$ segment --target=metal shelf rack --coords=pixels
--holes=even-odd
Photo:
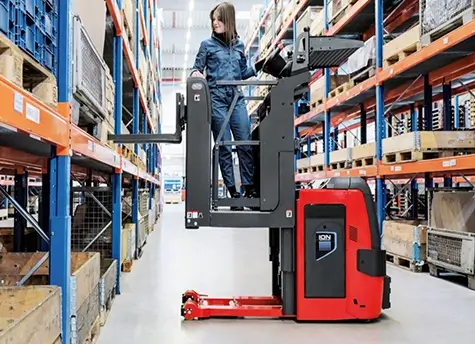
[[[384,17],[385,6],[391,1],[383,0],[358,0],[350,1],[351,5],[343,16],[329,28],[328,2],[324,1],[319,5],[324,5],[324,34],[358,37],[365,40],[375,34],[376,70],[375,75],[334,97],[328,98],[329,82],[329,73],[324,73],[325,83],[325,96],[322,103],[307,113],[295,118],[296,138],[302,146],[307,143],[307,152],[301,150],[300,155],[311,156],[310,143],[316,138],[323,139],[325,158],[325,167],[323,171],[300,173],[296,172],[296,182],[304,182],[336,176],[359,176],[374,180],[378,215],[381,231],[383,221],[386,215],[387,184],[404,184],[409,180],[413,191],[421,183],[430,189],[434,184],[471,183],[475,174],[475,154],[464,155],[411,162],[388,164],[382,162],[382,143],[387,135],[386,122],[391,111],[395,114],[405,112],[409,113],[414,123],[418,117],[421,122],[425,121],[425,125],[413,126],[410,131],[425,130],[432,131],[432,102],[443,100],[445,110],[450,107],[452,98],[455,98],[455,117],[458,123],[459,110],[458,97],[463,94],[474,94],[469,90],[474,86],[475,60],[475,20],[469,20],[401,60],[387,67],[383,65],[383,47],[385,34],[414,22],[419,6],[423,6],[424,1],[412,0],[402,0]],[[376,164],[369,166],[335,170],[330,168],[331,141],[337,141],[339,126],[346,132],[360,127],[366,138],[367,124],[375,121],[375,148]],[[285,24],[272,43],[275,46],[291,25],[308,5],[310,1],[300,0],[292,16]],[[451,129],[458,130],[458,124]]]
[[[71,29],[71,2],[67,0],[57,0],[58,6],[58,63],[57,70],[58,100],[57,111],[46,105],[30,94],[0,75],[0,97],[3,109],[0,115],[0,166],[3,174],[11,172],[16,178],[0,182],[2,193],[8,185],[14,185],[16,195],[31,186],[42,186],[43,207],[40,211],[38,225],[49,239],[42,242],[41,249],[49,252],[50,284],[59,286],[62,290],[62,342],[69,343],[73,334],[71,304],[74,292],[71,282],[71,205],[72,177],[93,175],[92,180],[99,182],[111,181],[112,195],[112,258],[120,262],[121,257],[122,201],[122,183],[132,183],[132,218],[138,232],[138,187],[150,189],[149,208],[154,201],[157,205],[161,200],[153,199],[154,191],[160,188],[161,178],[161,153],[159,144],[146,147],[147,160],[146,168],[142,169],[124,157],[123,153],[117,145],[111,148],[72,123],[71,86]],[[133,79],[134,107],[133,116],[134,132],[156,133],[160,131],[160,113],[157,122],[153,122],[149,106],[160,108],[160,89],[159,42],[151,27],[158,10],[157,0],[145,0],[137,4],[137,27],[135,31],[136,39],[136,54],[132,52],[125,35],[122,0],[105,0],[106,7],[115,27],[113,67],[113,78],[115,86],[114,111],[115,134],[121,134],[123,95],[130,90],[123,88],[124,61]],[[138,45],[143,45],[148,63],[154,68],[152,105],[139,81]],[[121,264],[118,264],[116,293],[120,294]],[[17,201],[14,208],[20,213],[21,207],[26,205],[24,201]],[[28,181],[28,177],[37,177],[36,181]],[[143,40],[139,39],[142,30]],[[15,229],[15,236],[20,232]],[[135,145],[136,154],[139,148]]]

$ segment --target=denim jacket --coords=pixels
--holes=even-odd
[[[241,40],[237,39],[229,46],[225,45],[219,38],[213,36],[208,39],[202,41],[193,66],[192,71],[198,71],[203,74],[206,69],[206,78],[210,89],[216,87],[216,80],[244,80],[256,75],[254,68],[248,66],[246,57],[244,44]]]

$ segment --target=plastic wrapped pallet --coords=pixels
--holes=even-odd
[[[369,62],[375,59],[375,42],[376,44],[375,35],[365,42],[363,47],[360,48],[351,55],[348,60],[345,70],[348,74],[352,74],[362,70],[368,66]]]
[[[467,9],[472,5],[472,0],[420,0],[420,13],[422,34],[429,32],[444,24]]]

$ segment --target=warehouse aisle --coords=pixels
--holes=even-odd
[[[475,336],[473,313],[475,309],[475,293],[462,286],[423,274],[416,274],[390,267],[389,272],[393,279],[392,292],[392,308],[381,321],[371,324],[297,324],[291,321],[267,320],[214,320],[183,322],[180,317],[180,307],[181,293],[188,288],[218,296],[235,295],[268,295],[270,288],[269,267],[267,263],[267,231],[261,230],[202,229],[197,231],[186,231],[183,226],[184,205],[166,205],[161,231],[157,231],[150,237],[142,259],[135,262],[132,273],[125,275],[122,284],[122,294],[116,298],[106,325],[101,331],[98,344],[134,343],[141,344],[289,344],[293,342],[301,344],[327,343],[350,344],[354,343],[415,344],[427,343],[436,344],[455,343],[460,344],[473,343]]]

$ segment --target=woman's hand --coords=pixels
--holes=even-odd
[[[191,77],[194,77],[205,78],[203,74],[202,73],[198,71],[194,71],[191,75]]]

